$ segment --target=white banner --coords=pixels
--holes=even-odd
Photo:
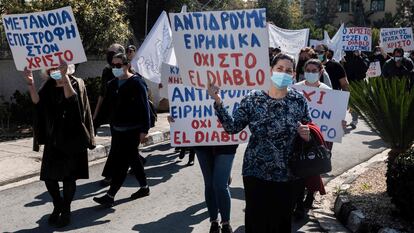
[[[334,54],[333,59],[337,61],[338,63],[342,58],[343,54],[342,45],[342,38],[343,34],[344,24],[342,23],[340,27],[332,39],[328,40],[327,43],[328,48],[334,51]],[[326,31],[325,30],[324,35],[328,35]],[[329,38],[329,36],[326,37]]]
[[[179,84],[170,84],[168,88],[170,108],[170,116],[176,121],[171,123],[170,129],[171,131],[171,146],[176,147],[198,146],[215,145],[231,145],[244,143],[248,142],[250,136],[250,132],[248,128],[245,129],[238,134],[230,135],[223,129],[215,114],[214,105],[214,100],[209,97],[207,90],[197,89]],[[223,100],[224,105],[230,107],[227,109],[231,115],[234,110],[238,108],[241,99],[250,91],[246,90],[220,90],[220,94]]]
[[[250,10],[201,12],[169,13],[172,26],[172,33],[180,74],[185,85],[206,89],[208,85],[208,79],[217,86],[227,89],[268,89],[270,84],[270,74],[268,53],[269,41],[266,25],[266,9],[252,9]]]
[[[291,87],[301,92],[302,92],[308,103],[309,112],[313,122],[317,124],[320,128],[325,140],[332,142],[341,142],[344,134],[342,122],[345,118],[348,104],[349,96],[350,96],[349,92],[334,90],[319,88],[311,87],[303,85],[292,85]]]
[[[283,29],[276,26],[272,24],[268,24],[269,35],[269,39],[270,47],[278,48],[279,47],[281,51],[287,53],[293,57],[297,60],[299,53],[301,49],[307,46],[309,37],[309,29],[291,30]]]
[[[376,62],[371,62],[369,68],[366,73],[366,77],[368,78],[373,77],[377,77],[381,76],[381,69],[380,62],[378,61]]]
[[[171,30],[167,15],[165,11],[163,11],[140,47],[131,62],[131,67],[145,78],[153,82],[157,83],[161,83],[161,67],[163,62],[173,65],[176,65],[176,59],[174,50],[174,46],[172,43]]]
[[[371,28],[361,27],[347,27],[343,29],[342,42],[342,50],[345,51],[357,51],[355,50],[364,51],[371,51],[372,36],[372,32]]]
[[[413,32],[411,27],[407,27],[405,28],[381,28],[380,35],[380,45],[384,50],[387,53],[391,53],[396,48],[403,48],[405,52],[406,51],[409,51],[414,50]]]
[[[22,14],[4,15],[2,18],[7,40],[12,52],[15,64],[17,70],[23,71],[26,66],[30,70],[39,70],[43,68],[47,69],[52,67],[56,67],[60,65],[62,61],[71,64],[86,62],[87,60],[73,13],[72,8],[69,6],[53,10],[40,12]]]

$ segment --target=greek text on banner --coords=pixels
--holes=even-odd
[[[309,112],[313,122],[315,122],[320,128],[325,140],[332,142],[341,142],[344,132],[342,126],[342,122],[345,118],[346,114],[349,97],[349,92],[334,90],[311,87],[303,85],[295,85],[290,86],[303,94],[306,99],[308,103]]]
[[[250,132],[247,128],[237,134],[228,134],[223,128],[217,117],[213,106],[214,101],[208,94],[206,90],[198,89],[180,84],[169,84],[168,91],[170,106],[170,116],[176,121],[171,123],[171,145],[184,147],[189,146],[224,145],[230,145],[239,144],[247,142],[250,136]],[[241,100],[250,91],[246,90],[221,90],[220,93],[224,103],[230,113],[237,109]]]
[[[6,15],[2,17],[7,40],[11,49],[17,70],[23,71],[26,66],[30,70],[38,70],[42,68],[58,67],[62,61],[68,64],[72,64],[84,62],[87,60],[81,41],[75,19],[73,15],[72,8],[69,6],[54,10],[34,13]]]
[[[177,61],[184,85],[205,89],[207,88],[208,80],[217,86],[226,89],[267,89],[270,83],[268,78],[270,73],[268,57],[269,38],[266,23],[265,9],[253,9],[249,10],[229,11],[198,12],[174,13],[169,14],[172,25],[172,29],[173,41],[176,53]]]

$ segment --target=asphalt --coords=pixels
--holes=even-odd
[[[33,138],[28,138],[19,140],[4,142],[0,142],[0,170],[2,171],[0,174],[0,186],[6,185],[33,177],[38,176],[40,172],[42,153],[42,149],[38,152],[32,151]],[[145,147],[169,140],[170,138],[170,131],[169,124],[167,120],[167,113],[160,113],[155,127],[151,128],[147,137],[147,141],[139,146]],[[89,161],[93,161],[107,157],[110,147],[110,139],[111,139],[108,125],[104,125],[98,129],[97,136],[95,137],[97,145],[95,149],[89,151],[88,155]]]
[[[25,182],[29,180],[34,179],[39,175],[41,162],[42,151],[38,152],[32,151],[32,138],[27,138],[14,141],[4,142],[0,143],[0,168],[2,172],[0,174],[0,190],[4,190],[5,187],[12,186],[19,183],[19,181]],[[98,146],[93,150],[89,151],[89,159],[91,165],[101,163],[103,158],[107,157],[110,147],[110,139],[109,126],[105,125],[98,129],[96,140]],[[167,113],[158,114],[158,120],[155,127],[150,130],[147,141],[140,146],[146,147],[164,142],[165,144],[170,138],[170,128],[167,119]],[[368,145],[370,150],[379,152],[383,146],[381,142],[376,139],[372,140],[373,135],[366,128],[361,126],[361,130],[353,134],[352,139],[355,143]],[[321,208],[313,214],[316,225],[321,223],[323,230],[329,232],[335,232],[335,225],[340,227],[335,219],[331,217],[332,221],[326,222],[326,215],[318,214]],[[341,167],[341,169],[332,172],[328,177],[324,177],[324,183],[329,183],[332,178],[336,177],[352,168],[354,165],[345,166],[346,163],[341,159],[337,159],[334,167]],[[350,160],[350,156],[354,154],[359,158],[357,163],[362,163],[366,161],[355,150],[361,150],[356,146],[348,142],[346,137],[344,143],[348,146],[345,148],[336,148],[341,151],[346,150],[349,152],[347,157],[341,156],[345,160]],[[333,203],[325,204],[325,208],[327,208]],[[366,153],[362,149],[360,153]],[[329,191],[333,192],[333,189]]]

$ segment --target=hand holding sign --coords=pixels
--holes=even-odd
[[[210,78],[208,81],[208,94],[215,100],[216,104],[220,104],[222,101],[219,95],[218,94],[220,89],[218,89],[220,88],[214,85],[212,85]]]
[[[28,86],[30,86],[34,85],[34,80],[33,76],[32,71],[27,69],[27,67],[25,67],[24,70],[24,76]]]

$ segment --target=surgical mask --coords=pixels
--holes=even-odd
[[[274,84],[278,89],[282,89],[286,88],[293,83],[293,80],[292,75],[286,74],[288,73],[278,72],[273,72],[272,75],[271,79]]]
[[[55,80],[60,80],[62,78],[62,74],[61,74],[60,70],[58,70],[50,72],[50,77]]]
[[[398,62],[402,60],[404,58],[400,57],[394,57],[395,62]]]
[[[124,73],[123,68],[112,68],[112,72],[115,77],[122,77],[120,76],[124,75]]]
[[[307,82],[308,81],[309,83],[313,83],[312,84],[317,82],[318,80],[319,82],[319,73],[314,73],[306,72],[305,71],[304,76]]]
[[[325,60],[325,55],[323,54],[319,54],[317,55],[319,60],[322,62]]]

